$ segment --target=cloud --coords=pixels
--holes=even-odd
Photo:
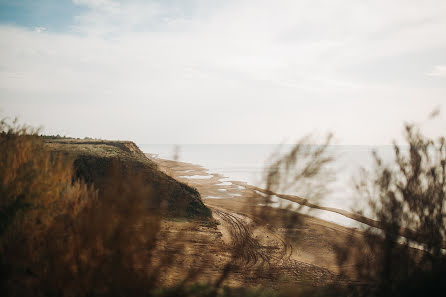
[[[67,32],[34,31],[14,26],[0,26],[0,105],[36,124],[42,124],[49,129],[64,129],[69,135],[111,138],[130,138],[139,142],[170,143],[274,143],[315,130],[334,129],[344,143],[387,143],[398,134],[402,120],[425,118],[433,106],[441,105],[445,92],[445,86],[428,84],[422,80],[406,81],[397,77],[369,81],[367,65],[377,65],[375,76],[380,78],[382,73],[399,70],[412,63],[411,53],[430,58],[432,49],[444,54],[434,58],[438,61],[445,58],[446,38],[443,33],[446,27],[446,1],[429,1],[421,5],[415,1],[374,1],[367,4],[355,1],[221,1],[126,1],[74,0],[75,4],[87,7]],[[397,58],[399,62],[393,65],[383,62]],[[418,78],[420,71],[412,74]]]
[[[436,65],[431,72],[427,73],[428,76],[442,77],[446,77],[446,65]]]

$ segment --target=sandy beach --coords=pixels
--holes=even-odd
[[[208,173],[207,169],[195,164],[155,158],[149,155],[158,164],[159,169],[178,180],[196,188],[200,193],[204,202],[213,211],[213,217],[219,224],[214,228],[188,227],[189,236],[200,236],[200,241],[188,245],[190,250],[203,249],[213,252],[201,267],[206,273],[202,273],[200,281],[216,280],[225,264],[231,261],[231,252],[235,247],[243,245],[243,251],[237,260],[239,267],[226,281],[229,285],[250,284],[250,279],[258,281],[260,268],[260,277],[274,284],[279,278],[285,282],[292,281],[301,281],[313,283],[325,283],[333,281],[347,281],[346,274],[350,282],[355,279],[354,262],[364,253],[363,232],[357,229],[347,227],[291,210],[289,205],[280,207],[275,203],[264,205],[265,198],[271,193],[242,182],[224,180],[224,176]],[[183,228],[182,223],[168,222],[163,230],[167,233],[178,232],[178,228]],[[338,250],[343,247],[347,242],[352,248],[348,257],[340,262]],[[288,201],[308,207],[304,199],[297,197],[277,195]],[[355,218],[353,214],[345,212],[344,216],[350,219]],[[324,209],[337,215],[341,215],[338,210]],[[177,275],[179,280],[182,269],[177,267]],[[172,277],[166,283],[173,283],[176,278]],[[315,205],[309,205],[313,207],[322,208]]]

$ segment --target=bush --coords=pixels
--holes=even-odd
[[[59,153],[50,153],[35,130],[2,121],[0,133],[0,261],[1,277],[0,296],[35,296],[138,295],[144,295],[151,289],[156,280],[158,266],[152,265],[150,252],[156,241],[156,236],[159,229],[159,216],[160,202],[137,174],[129,174],[124,179],[120,166],[114,166],[110,175],[110,186],[99,196],[96,190],[75,177],[72,159]]]
[[[0,228],[0,254],[2,290],[11,290],[15,292],[19,292],[30,283],[37,282],[36,275],[42,276],[46,270],[46,251],[47,239],[46,235],[56,222],[72,220],[85,208],[88,202],[94,200],[96,196],[95,190],[79,180],[73,180],[72,163],[63,156],[56,154],[50,154],[45,148],[36,131],[24,126],[20,126],[14,121],[11,125],[1,120],[0,125]]]
[[[377,232],[372,228],[366,231],[367,245],[370,257],[356,264],[358,275],[369,282],[369,290],[364,290],[365,294],[369,294],[377,296],[435,296],[444,294],[445,287],[444,282],[440,281],[446,271],[446,259],[444,255],[444,249],[446,245],[446,143],[444,138],[435,141],[424,136],[418,127],[413,125],[405,125],[405,135],[407,146],[394,145],[395,161],[386,165],[375,152],[375,170],[371,172],[363,171],[362,176],[357,185],[357,190],[360,197],[369,201],[372,210],[380,224],[382,232]],[[345,247],[342,252],[345,256]]]

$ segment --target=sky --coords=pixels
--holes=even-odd
[[[141,144],[239,143],[276,143],[291,142],[308,133],[322,134],[334,132],[338,144],[378,145],[400,140],[404,122],[418,122],[429,136],[437,137],[446,133],[446,0],[396,0],[392,1],[320,0],[156,0],[152,1],[82,0],[0,0],[0,118],[17,118],[23,123],[42,128],[42,133],[108,139],[132,140]],[[433,120],[426,120],[433,109],[441,109],[440,116]]]

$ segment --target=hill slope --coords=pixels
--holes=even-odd
[[[197,190],[186,185],[158,170],[158,166],[148,158],[144,154],[133,142],[125,141],[86,140],[70,139],[45,139],[46,146],[53,152],[63,153],[74,159],[74,166],[77,177],[82,178],[88,183],[92,183],[99,191],[99,197],[118,183],[131,185],[137,179],[146,187],[150,187],[150,194],[147,199],[148,205],[155,204],[165,206],[166,214],[171,216],[190,217],[211,217],[211,212],[203,203]]]

